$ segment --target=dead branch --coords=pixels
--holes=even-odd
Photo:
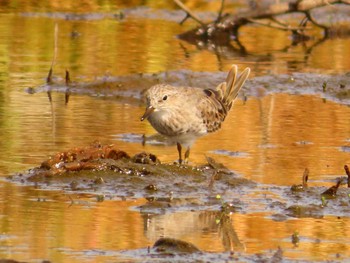
[[[219,11],[218,16],[216,20],[216,21],[220,21],[222,17],[222,15],[224,8],[224,4],[225,0],[221,0],[221,6]]]
[[[201,25],[203,26],[206,24],[200,20],[193,12],[189,9],[179,0],[173,0],[175,4],[177,4],[181,9],[185,11],[187,15],[186,15],[185,19],[180,23],[182,23],[189,17],[190,17]]]
[[[273,24],[270,22],[266,22],[260,21],[256,19],[246,19],[251,23],[253,23],[267,27],[273,28],[285,31],[301,30],[305,30],[305,28],[301,27],[291,27],[290,25],[286,25],[276,24],[278,23]]]
[[[58,25],[56,22],[55,26],[54,35],[54,55],[52,60],[50,69],[46,80],[47,84],[51,84],[52,82],[52,77],[53,67],[56,62],[57,54],[57,47],[58,31]]]
[[[192,41],[195,39],[200,40],[209,40],[221,42],[229,42],[233,36],[238,40],[238,31],[242,26],[253,23],[268,27],[291,32],[294,35],[303,36],[299,39],[309,39],[308,36],[304,35],[304,31],[307,30],[306,25],[308,21],[315,26],[320,28],[324,31],[324,35],[327,37],[330,29],[331,28],[318,22],[310,13],[313,9],[336,4],[350,5],[350,0],[293,0],[288,3],[280,3],[271,5],[266,8],[251,12],[236,14],[222,15],[224,0],[222,0],[222,4],[219,13],[218,18],[213,22],[206,24],[200,21],[201,26],[197,28],[179,35],[180,38],[185,40]],[[306,17],[300,22],[299,27],[292,26],[281,22],[275,17],[291,13],[303,13]],[[178,5],[182,9],[192,18],[194,19],[195,15],[186,7],[182,4],[180,0],[174,0]],[[260,21],[266,19],[270,20],[270,22]],[[196,18],[197,23],[198,18]]]

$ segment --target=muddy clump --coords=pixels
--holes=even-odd
[[[234,193],[233,188],[242,191],[246,187],[250,188],[255,187],[256,183],[239,176],[211,158],[207,157],[208,163],[200,166],[180,165],[176,163],[162,163],[154,154],[143,152],[131,156],[114,145],[105,145],[95,142],[88,147],[77,147],[67,151],[60,152],[50,157],[38,166],[22,173],[17,173],[7,179],[25,185],[33,185],[38,188],[47,189],[62,189],[66,194],[73,193],[83,193],[112,198],[144,198],[148,201],[139,210],[155,213],[162,213],[166,209],[189,209],[198,208],[204,205],[209,207],[213,205],[220,207],[222,200],[217,200],[215,196],[230,192]],[[237,209],[242,210],[243,203]]]
[[[182,165],[175,163],[162,163],[154,154],[142,152],[132,157],[114,145],[106,145],[96,142],[86,147],[77,147],[68,151],[58,153],[44,161],[38,166],[22,173],[17,173],[7,179],[25,186],[34,186],[39,189],[52,190],[60,190],[72,200],[80,195],[94,196],[98,202],[106,200],[119,199],[126,200],[143,198],[146,203],[134,208],[145,214],[160,214],[179,211],[219,211],[227,213],[258,213],[263,212],[271,215],[275,221],[284,221],[291,217],[300,218],[304,217],[321,218],[327,215],[349,216],[350,210],[350,199],[349,188],[344,186],[348,180],[350,172],[347,165],[343,166],[348,177],[335,178],[337,183],[331,187],[314,187],[308,182],[309,168],[306,168],[302,177],[302,185],[282,186],[266,185],[255,182],[237,174],[216,161],[212,157],[207,157],[207,163],[198,166]]]
[[[46,177],[59,175],[70,172],[85,170],[102,170],[106,169],[102,162],[98,162],[98,160],[108,159],[115,160],[126,159],[130,159],[130,156],[125,152],[118,149],[113,145],[103,145],[98,142],[95,142],[89,146],[81,148],[75,148],[68,151],[58,153],[41,163],[40,167],[36,170],[37,172],[27,179],[34,179],[41,176],[46,176]]]
[[[193,253],[200,252],[200,250],[194,245],[188,242],[172,238],[168,238],[164,237],[166,238],[161,238],[156,241],[153,246],[156,252],[165,254],[180,253]]]

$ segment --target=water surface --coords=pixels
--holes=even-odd
[[[288,33],[257,27],[248,27],[242,30],[241,39],[248,51],[245,55],[233,48],[225,50],[201,50],[195,46],[177,39],[176,35],[194,26],[191,22],[181,26],[173,20],[146,17],[142,10],[122,19],[115,19],[110,16],[69,20],[66,13],[109,14],[139,5],[138,0],[128,4],[97,4],[93,1],[80,8],[63,1],[63,5],[39,7],[33,2],[26,5],[0,5],[0,174],[2,178],[0,196],[0,257],[37,262],[45,259],[55,262],[114,262],[130,258],[119,251],[145,249],[163,235],[190,241],[204,251],[220,253],[227,251],[220,236],[212,211],[183,211],[152,215],[140,213],[137,207],[145,203],[144,199],[121,200],[117,196],[99,203],[96,197],[64,192],[60,189],[44,191],[31,186],[21,186],[5,181],[6,176],[38,165],[51,154],[78,146],[85,146],[97,140],[109,144],[115,144],[132,155],[142,151],[153,152],[164,162],[174,162],[177,157],[176,147],[150,144],[143,146],[139,140],[126,140],[121,138],[152,136],[155,132],[149,123],[138,121],[144,110],[143,104],[139,99],[129,103],[122,99],[103,96],[72,95],[67,105],[63,93],[52,93],[52,104],[45,93],[27,94],[26,89],[44,84],[54,53],[54,27],[58,25],[58,50],[53,72],[56,78],[63,78],[66,68],[70,71],[72,79],[85,82],[94,81],[96,77],[129,75],[135,73],[154,73],[173,70],[205,71],[214,73],[227,71],[232,63],[252,68],[252,77],[270,74],[288,74],[296,72],[306,72],[326,74],[346,74],[350,67],[349,61],[350,45],[349,39],[332,39],[316,44],[312,41],[292,47]],[[239,98],[221,130],[198,140],[191,152],[191,164],[205,164],[205,155],[210,156],[244,177],[269,186],[287,187],[299,182],[304,169],[310,168],[310,183],[314,186],[332,186],[336,177],[344,174],[343,165],[349,162],[350,130],[350,107],[324,99],[317,95],[294,95],[274,93],[260,97],[250,96],[246,102]],[[262,253],[282,247],[286,258],[315,261],[334,260],[349,258],[348,218],[330,214],[322,218],[290,218],[281,222],[272,220],[269,213],[256,212],[252,213],[236,213],[231,216],[233,227],[242,245],[234,249],[250,254]],[[297,248],[291,242],[291,236],[297,230],[302,238]],[[175,10],[174,5],[162,6],[151,4],[147,8]],[[211,5],[205,2],[196,8],[204,12],[210,11]],[[197,7],[192,2],[187,2],[193,9]]]

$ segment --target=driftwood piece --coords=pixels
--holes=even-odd
[[[192,30],[186,32],[179,35],[179,38],[187,41],[200,40],[204,41],[209,40],[215,41],[218,43],[228,43],[233,37],[238,41],[238,32],[241,27],[248,24],[256,24],[282,30],[289,31],[299,40],[307,40],[309,38],[305,32],[309,29],[306,27],[308,22],[320,28],[324,31],[324,37],[327,38],[330,32],[330,27],[319,22],[312,16],[311,11],[314,9],[336,4],[350,5],[350,0],[294,0],[289,2],[273,4],[262,8],[257,8],[253,11],[245,12],[237,14],[232,14],[222,15],[224,1],[222,0],[222,5],[220,9],[218,18],[215,21],[208,23],[201,22],[197,17],[193,17],[193,12],[188,12],[188,8],[183,8],[184,4],[179,5],[180,0],[174,0],[177,5],[186,12],[187,16],[192,18],[198,22],[200,26]],[[279,16],[293,13],[299,13],[304,14],[304,17],[299,24],[299,26],[292,26],[287,23],[280,22],[277,18]]]

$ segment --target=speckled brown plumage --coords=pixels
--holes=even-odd
[[[247,68],[238,76],[237,65],[232,65],[225,82],[223,82],[213,89],[204,89],[192,87],[176,87],[165,84],[160,84],[153,86],[145,92],[147,103],[146,111],[141,120],[147,119],[158,132],[169,138],[170,141],[177,143],[179,154],[179,160],[181,164],[182,158],[181,153],[182,145],[188,147],[185,156],[186,160],[189,156],[190,147],[197,138],[211,132],[217,131],[221,126],[233,104],[234,101],[249,75],[251,69]]]

